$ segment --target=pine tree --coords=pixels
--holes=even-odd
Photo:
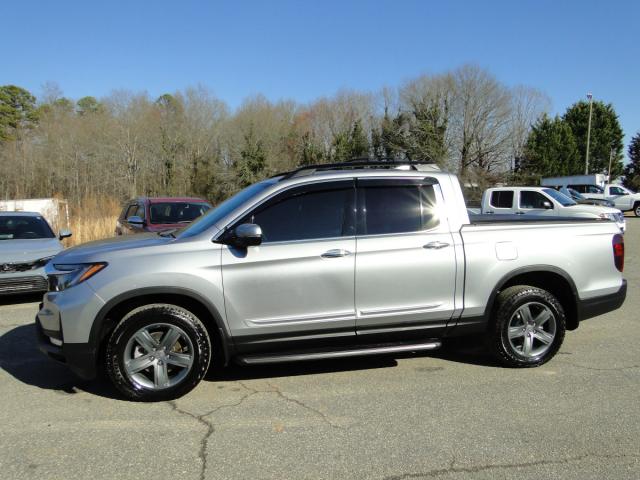
[[[623,170],[623,132],[616,113],[612,105],[598,101],[594,101],[592,107],[592,117],[589,147],[589,173],[603,173],[608,171],[611,151],[613,149],[613,157],[611,177],[615,178],[621,175]],[[584,173],[584,163],[586,153],[589,116],[589,103],[585,101],[580,101],[569,107],[562,118],[571,128],[579,152],[583,163],[582,170],[572,173]]]
[[[628,149],[628,153],[630,161],[626,166],[624,170],[624,185],[629,188],[635,191],[640,191],[640,130],[631,140]]]
[[[573,175],[581,173],[583,166],[573,133],[568,124],[558,117],[551,118],[545,115],[533,125],[525,146],[525,157],[518,169],[519,173],[533,174],[543,176]]]

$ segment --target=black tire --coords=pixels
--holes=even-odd
[[[133,310],[122,319],[111,334],[106,347],[104,361],[105,369],[111,382],[126,398],[136,401],[161,401],[173,399],[183,396],[194,388],[206,374],[211,360],[211,342],[206,328],[196,316],[184,308],[166,304],[153,304]],[[167,325],[176,327],[189,338],[179,337],[177,345],[182,341],[188,347],[189,341],[192,347],[188,353],[192,361],[190,367],[174,367],[169,365],[170,361],[165,361],[165,370],[183,371],[180,368],[186,368],[184,375],[175,385],[155,390],[153,386],[145,387],[131,378],[125,367],[125,350],[130,349],[133,335],[148,326],[151,332],[156,325],[160,325],[158,335],[162,335],[160,328]],[[158,366],[140,372],[145,377]],[[139,349],[144,347],[135,346]]]
[[[503,365],[510,367],[535,367],[545,363],[555,356],[563,342],[566,330],[566,317],[561,304],[553,295],[542,289],[531,286],[512,286],[500,293],[497,300],[493,325],[489,340],[491,349],[493,353]],[[539,345],[538,350],[547,349],[539,354],[535,354],[536,350],[532,348],[528,356],[522,353],[525,349],[524,345],[518,349],[518,345],[514,346],[518,339],[509,340],[509,327],[516,329],[513,322],[522,322],[520,314],[523,307],[529,311],[535,307],[539,313],[545,310],[554,316],[545,325],[550,329],[553,322],[553,340],[546,344],[542,343],[535,335],[539,331],[531,332],[531,345]],[[523,322],[522,328],[524,333],[526,327],[526,322]],[[526,334],[522,334],[524,344]],[[530,328],[534,328],[532,324]]]
[[[634,214],[636,217],[640,217],[640,202],[636,202],[634,205]]]

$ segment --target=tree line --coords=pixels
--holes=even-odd
[[[537,175],[582,173],[585,128],[584,101],[572,106],[563,117],[549,118],[550,100],[543,92],[528,86],[508,87],[486,70],[470,64],[441,74],[422,76],[373,94],[346,90],[304,105],[291,100],[271,101],[260,95],[248,98],[234,111],[203,86],[151,98],[148,94],[116,91],[104,98],[85,97],[74,101],[63,96],[55,85],[47,85],[40,99],[22,88],[11,85],[0,87],[0,195],[4,198],[47,197],[58,194],[79,205],[85,197],[111,196],[120,200],[137,195],[200,195],[215,203],[255,181],[298,166],[362,158],[419,160],[435,163],[458,174],[464,182],[482,186],[498,181]],[[612,146],[615,172],[622,172],[622,133],[613,106],[594,101],[590,156],[593,171],[607,168]]]

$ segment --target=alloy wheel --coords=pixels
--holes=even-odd
[[[150,390],[160,390],[170,388],[180,383],[188,374],[193,366],[194,358],[194,348],[191,340],[185,331],[175,325],[167,323],[156,323],[139,329],[128,341],[123,354],[123,363],[126,374],[133,383],[138,387]]]

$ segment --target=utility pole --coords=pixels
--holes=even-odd
[[[613,158],[614,148],[612,144],[610,151],[609,165],[608,172],[608,179],[607,183],[610,184],[612,180],[611,175],[612,160]]]
[[[587,93],[587,97],[589,100],[589,117],[588,122],[587,143],[586,148],[585,169],[585,175],[588,175],[589,156],[590,142],[591,121],[592,119],[592,92]]]

